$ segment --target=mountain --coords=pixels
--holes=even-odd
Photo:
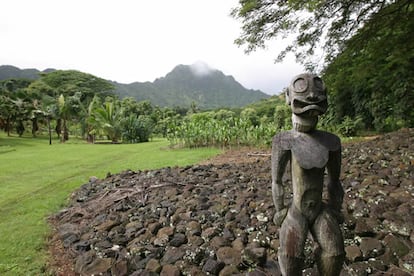
[[[124,84],[114,83],[116,89],[116,93],[122,97],[130,96],[140,101],[143,100],[150,100],[153,104],[161,106],[176,106],[189,107],[193,102],[199,107],[205,109],[224,107],[241,107],[254,102],[271,97],[260,90],[250,90],[245,88],[231,76],[226,76],[220,70],[212,69],[202,63],[197,63],[192,65],[178,65],[169,73],[164,77],[159,78],[152,82],[136,82],[129,84]]]
[[[0,81],[3,80],[13,78],[35,79],[38,79],[40,73],[46,73],[56,70],[54,69],[46,69],[42,71],[37,70],[32,68],[28,69],[20,69],[17,67],[10,65],[1,65],[0,68]]]
[[[224,75],[221,71],[209,67],[205,63],[199,62],[191,65],[178,65],[164,77],[159,78],[152,82],[135,82],[127,84],[112,82],[115,87],[115,93],[121,97],[119,98],[130,97],[134,98],[138,101],[148,100],[153,104],[162,107],[172,107],[176,106],[185,107],[190,107],[194,102],[200,109],[211,109],[223,107],[241,107],[259,100],[269,98],[270,96],[259,90],[246,89],[231,76]],[[8,65],[2,65],[0,68],[0,80],[11,78],[22,78],[37,79],[41,71],[34,69],[20,69],[16,67]],[[47,69],[41,72],[47,72],[56,69]]]

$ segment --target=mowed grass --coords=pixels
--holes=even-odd
[[[71,140],[64,144],[54,141],[52,145],[48,144],[48,139],[25,137],[7,137],[3,132],[0,136],[0,275],[46,275],[47,252],[46,245],[48,236],[51,230],[47,222],[47,217],[65,206],[72,191],[88,181],[90,176],[104,178],[109,171],[114,174],[127,169],[136,170],[154,169],[169,166],[182,166],[196,163],[221,152],[217,149],[208,148],[192,149],[168,149],[168,141],[161,139],[155,139],[149,143],[116,145],[108,144],[88,144],[81,141]]]

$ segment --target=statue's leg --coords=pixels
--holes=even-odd
[[[343,237],[338,223],[334,216],[325,209],[324,209],[316,219],[311,230],[314,237],[320,246],[320,250],[317,257],[317,263],[319,272],[321,276],[337,276],[340,274],[344,260],[345,254]]]
[[[280,239],[280,246],[278,254],[278,258],[281,271],[283,276],[295,276],[302,275],[302,271],[304,259],[303,252],[306,239],[308,231],[308,225],[307,221],[300,212],[295,209],[294,207],[290,207],[287,215],[280,229],[279,237]]]

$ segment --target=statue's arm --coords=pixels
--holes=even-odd
[[[334,151],[330,151],[329,160],[327,165],[328,177],[328,205],[334,209],[335,211],[340,212],[341,210],[344,195],[344,191],[340,181],[341,163],[341,149]]]
[[[286,208],[284,201],[284,196],[285,192],[284,187],[282,180],[283,175],[285,171],[287,164],[290,158],[290,151],[281,148],[276,145],[273,145],[272,154],[272,196],[275,207],[277,212],[278,212]]]

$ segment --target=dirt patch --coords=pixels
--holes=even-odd
[[[50,237],[48,242],[49,262],[48,266],[49,270],[53,275],[62,276],[75,276],[72,258],[68,253],[67,255],[67,249],[64,248],[62,240],[58,236],[56,231],[54,231],[52,236]],[[57,223],[51,220],[48,222],[52,225],[56,225]]]
[[[270,158],[271,153],[270,149],[265,150],[263,149],[259,150],[259,149],[243,147],[244,148],[230,149],[226,150],[225,152],[212,158],[205,160],[199,164],[211,164],[215,165],[226,164],[235,164],[248,163],[257,162],[261,160],[265,160]]]

